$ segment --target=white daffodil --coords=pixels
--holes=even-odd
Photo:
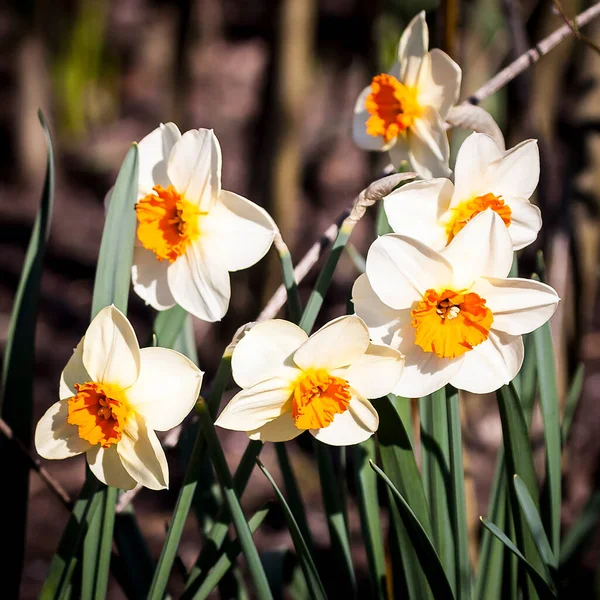
[[[540,169],[539,152],[536,140],[527,140],[507,151],[503,151],[491,137],[485,134],[473,133],[463,143],[458,153],[455,168],[455,183],[443,178],[408,183],[390,194],[384,199],[384,207],[390,225],[395,233],[406,235],[419,240],[436,250],[442,250],[462,229],[474,217],[489,208],[498,214],[507,228],[512,242],[513,250],[519,250],[532,243],[536,238],[542,224],[540,209],[529,201],[538,183]]]
[[[85,452],[90,469],[99,480],[113,487],[131,489],[138,483],[152,489],[168,488],[169,481],[168,467],[165,455],[155,431],[166,431],[178,425],[192,409],[200,391],[203,374],[188,358],[175,351],[157,347],[139,348],[135,333],[127,318],[113,306],[102,309],[91,323],[61,375],[59,394],[60,400],[51,406],[37,424],[35,435],[35,445],[38,453],[46,459],[65,459]]]
[[[212,322],[220,320],[227,313],[230,297],[230,283],[229,272],[247,268],[259,261],[271,247],[277,227],[265,210],[239,195],[221,189],[221,149],[213,130],[201,129],[188,131],[182,135],[174,123],[162,124],[139,143],[139,169],[137,213],[138,225],[132,273],[134,291],[156,310],[165,310],[177,304],[200,319]]]
[[[256,325],[237,344],[232,357],[232,371],[235,381],[242,389],[223,410],[216,423],[223,428],[246,432],[250,438],[265,441],[287,441],[307,430],[320,441],[333,445],[350,445],[364,441],[376,431],[378,426],[378,414],[367,398],[377,398],[390,393],[397,383],[402,371],[402,356],[396,351],[386,346],[371,344],[366,324],[356,316],[344,316],[330,322],[310,337],[296,325],[283,320],[271,320]]]
[[[381,74],[374,77],[370,85],[359,95],[354,109],[353,136],[356,144],[367,150],[388,151],[393,165],[398,167],[402,161],[408,160],[414,170],[422,177],[436,177],[449,175],[449,147],[444,121],[449,111],[458,99],[461,81],[461,69],[447,54],[438,49],[428,51],[429,37],[424,10],[411,20],[401,37],[398,48],[398,57],[388,74]]]
[[[409,397],[420,397],[431,393],[449,383],[460,389],[476,393],[492,392],[513,379],[520,369],[523,358],[522,334],[533,331],[550,319],[560,299],[551,287],[536,281],[517,278],[507,278],[513,258],[512,244],[506,227],[498,214],[488,209],[477,216],[459,232],[450,244],[439,253],[415,239],[395,234],[384,235],[375,241],[368,252],[365,274],[358,278],[353,289],[353,300],[356,312],[368,324],[372,339],[399,349],[405,357],[404,372],[393,393]]]

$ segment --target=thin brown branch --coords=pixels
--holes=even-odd
[[[73,504],[69,495],[56,479],[50,474],[46,468],[42,465],[40,460],[30,452],[28,448],[15,436],[10,426],[0,417],[0,432],[11,442],[17,447],[32,469],[36,471],[40,477],[56,495],[62,503],[69,511],[73,509]]]
[[[565,13],[559,0],[553,0],[553,4],[556,10],[565,22],[565,23],[571,30],[574,37],[591,47],[595,51],[600,55],[600,47],[588,37],[581,34],[579,24],[576,18],[570,21],[568,17]]]
[[[536,62],[543,56],[549,52],[568,36],[573,35],[573,22],[575,21],[578,27],[582,27],[600,15],[600,2],[598,2],[578,15],[574,21],[570,21],[558,29],[535,46],[523,54],[476,91],[466,102],[473,104],[478,104],[486,98],[495,93]]]

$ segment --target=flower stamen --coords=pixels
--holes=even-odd
[[[411,127],[415,119],[421,115],[421,108],[417,100],[417,90],[406,86],[389,74],[380,74],[373,78],[371,85],[371,93],[366,99],[365,108],[371,115],[366,124],[366,133],[374,137],[382,136],[387,143]]]
[[[198,239],[200,235],[199,221],[203,213],[193,204],[188,201],[171,186],[164,188],[158,185],[153,188],[154,192],[139,200],[136,206],[136,211],[139,224],[137,234],[140,241],[146,249],[153,251],[159,261],[166,260],[173,262],[180,256],[184,254],[191,243]]]
[[[482,212],[490,208],[499,215],[507,227],[510,227],[512,213],[511,208],[504,201],[501,196],[497,196],[491,193],[475,197],[460,204],[451,210],[452,214],[446,226],[446,230],[448,235],[448,243],[464,228],[469,221]]]
[[[340,414],[347,410],[351,397],[350,387],[346,380],[331,375],[324,369],[311,369],[304,372],[294,383],[292,402],[292,414],[296,427],[303,430],[323,428],[331,424],[336,414]]]
[[[68,400],[68,412],[67,423],[78,426],[78,436],[93,445],[100,444],[104,448],[108,448],[113,444],[119,442],[122,436],[123,428],[128,412],[127,404],[122,391],[110,385],[91,382],[80,384],[74,384],[77,394]]]
[[[487,339],[493,320],[493,315],[490,309],[485,305],[485,300],[475,293],[462,291],[458,292],[446,289],[439,293],[429,288],[425,293],[422,299],[411,312],[412,320],[411,324],[416,330],[414,342],[426,352],[432,352],[442,358],[454,358],[462,355]]]

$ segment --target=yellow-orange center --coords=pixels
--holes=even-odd
[[[121,439],[125,420],[128,412],[127,405],[122,391],[113,386],[91,382],[80,384],[74,384],[78,394],[68,399],[68,412],[67,423],[78,426],[78,436],[93,445],[100,444],[106,449]]]
[[[504,201],[501,196],[497,196],[491,193],[488,193],[484,195],[475,197],[460,204],[455,208],[451,209],[452,213],[451,217],[447,225],[448,243],[458,234],[472,218],[489,208],[490,208],[500,216],[507,227],[511,224],[511,217],[512,213],[510,208]]]
[[[415,343],[427,352],[432,352],[443,358],[454,358],[462,355],[487,339],[493,320],[493,314],[479,295],[472,292],[458,292],[446,289],[441,292],[429,289],[415,308],[411,311],[412,325],[416,330]]]
[[[332,422],[335,415],[343,413],[348,407],[351,398],[350,387],[346,380],[330,375],[325,369],[311,369],[304,372],[295,382],[292,400],[292,414],[296,427],[303,430],[310,429],[319,429],[327,426]]]
[[[407,87],[390,74],[381,74],[374,77],[371,84],[371,93],[367,98],[365,104],[366,109],[371,116],[367,119],[366,128],[367,134],[375,137],[382,136],[387,143],[409,128],[421,113],[421,108],[417,100],[417,89]]]
[[[164,188],[158,185],[153,188],[154,192],[139,200],[136,206],[136,211],[139,224],[137,233],[140,241],[145,248],[154,252],[158,260],[167,260],[172,262],[185,253],[189,245],[199,237],[200,233],[199,221],[202,214],[197,207],[188,201],[171,186]]]

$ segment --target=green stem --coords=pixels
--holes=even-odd
[[[213,422],[208,408],[204,402],[200,401],[197,409],[201,425],[218,479],[221,485],[224,497],[229,509],[235,529],[252,578],[255,586],[257,597],[261,600],[272,600],[272,596],[262,563],[252,537],[252,533],[242,510],[234,487],[234,483],[221,446],[217,437]]]

